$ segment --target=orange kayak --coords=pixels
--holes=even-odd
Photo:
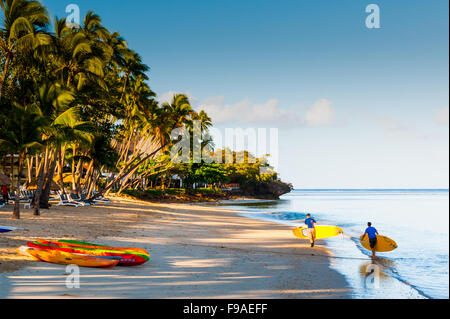
[[[113,258],[114,259],[119,258],[119,265],[128,266],[136,266],[141,265],[147,262],[150,258],[149,256],[137,253],[124,251],[119,251],[111,250],[110,248],[106,249],[97,249],[74,247],[65,247],[64,243],[49,242],[42,240],[32,242],[28,242],[27,247],[48,250],[55,250],[75,254],[79,254],[109,259]]]
[[[119,263],[119,259],[106,259],[93,256],[88,256],[84,255],[65,252],[55,250],[51,250],[32,248],[27,247],[25,248],[19,248],[19,252],[28,254],[35,258],[45,262],[63,265],[69,265],[74,264],[83,267],[106,268],[110,268],[115,266]]]
[[[143,255],[150,256],[149,252],[145,250],[140,248],[130,247],[118,247],[104,246],[88,243],[76,241],[64,240],[59,240],[55,242],[57,243],[64,244],[65,247],[81,248],[92,249],[97,249],[108,250],[121,251],[131,253],[137,253]],[[42,243],[47,242],[41,239],[37,239],[36,241]]]

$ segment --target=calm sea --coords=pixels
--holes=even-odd
[[[344,275],[352,288],[354,298],[449,298],[449,190],[295,190],[278,201],[262,205],[250,204],[228,206],[239,211],[246,217],[271,221],[295,227],[302,225],[307,213],[311,213],[320,224],[341,226],[345,235],[325,240],[326,244],[334,254],[331,267]],[[380,234],[394,239],[399,247],[394,252],[381,253],[373,266],[370,260],[370,252],[360,246],[359,238],[363,233],[369,220],[376,227]]]

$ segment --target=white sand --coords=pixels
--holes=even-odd
[[[324,248],[309,249],[308,243],[294,237],[289,227],[268,222],[247,219],[223,208],[176,204],[156,204],[116,199],[110,204],[87,208],[56,207],[44,212],[41,218],[32,217],[30,210],[26,212],[20,222],[9,220],[9,210],[0,209],[0,224],[27,228],[30,232],[16,232],[0,237],[0,271],[8,271],[0,274],[0,298],[182,298],[186,299],[209,298],[349,298],[350,290],[344,278],[329,267],[328,251]],[[110,269],[80,268],[80,289],[67,289],[66,284],[66,267],[41,262],[17,261],[13,248],[37,237],[48,239],[61,238],[71,238],[116,246],[133,246],[147,249],[152,256],[149,262],[139,267],[117,267]],[[7,268],[4,263],[16,265]]]

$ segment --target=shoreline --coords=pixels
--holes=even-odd
[[[112,197],[112,203],[83,208],[63,207],[54,207],[49,211],[43,211],[43,216],[39,218],[32,217],[31,211],[24,211],[23,220],[15,221],[9,219],[10,210],[0,209],[0,224],[25,228],[29,232],[13,232],[0,237],[0,285],[7,288],[0,290],[0,298],[148,298],[152,299],[173,298],[219,298],[255,299],[266,298],[350,298],[351,291],[345,277],[331,268],[330,251],[319,242],[319,247],[311,249],[308,244],[293,237],[288,227],[271,222],[259,221],[240,216],[239,212],[212,205],[151,203]],[[133,268],[118,267],[108,270],[82,268],[82,275],[87,274],[88,284],[68,293],[63,280],[55,281],[63,278],[64,266],[28,261],[14,260],[12,250],[37,237],[48,239],[69,238],[119,246],[134,245],[148,250],[151,255],[150,261],[142,266]],[[41,290],[36,285],[36,279],[42,285]],[[130,290],[130,281],[136,288]]]
[[[340,239],[332,238],[325,240],[325,246],[332,253],[331,260],[332,269],[337,270],[340,274],[344,275],[347,281],[352,286],[352,294],[351,298],[360,299],[375,299],[384,298],[388,296],[393,299],[433,299],[431,295],[422,290],[422,288],[411,283],[397,273],[394,267],[396,261],[391,261],[386,255],[382,254],[378,256],[375,262],[371,261],[369,254],[365,254],[363,249],[357,245],[359,238],[357,234],[352,233],[350,234],[344,229],[345,235]],[[241,216],[252,219],[266,221],[287,226],[291,228],[298,227],[304,224],[297,220],[285,219],[272,217],[271,214],[276,214],[277,210],[272,211],[270,206],[260,209],[255,205],[252,204],[250,210],[240,210],[239,205],[234,205],[230,208],[235,210]],[[377,280],[382,285],[373,289],[374,285],[367,281],[370,277],[365,273],[370,265],[372,268],[375,263],[378,266],[379,276]],[[333,220],[329,220],[324,223],[334,224]]]
[[[411,284],[402,278],[389,271],[384,264],[385,258],[379,256],[375,262],[375,264],[381,267],[379,274],[380,276],[380,280],[384,285],[388,285],[395,288],[397,292],[392,299],[435,299],[428,295],[419,288]],[[328,251],[329,256],[328,257],[332,263],[330,264],[332,269],[337,271],[345,277],[348,283],[354,279],[343,271],[342,266],[336,265],[344,260],[347,263],[352,262],[356,264],[363,262],[366,267],[371,264],[374,264],[368,255],[363,254],[358,248],[359,256],[343,256],[335,252],[335,248],[329,241],[324,241],[323,245]],[[258,217],[253,217],[246,212],[235,211],[245,218],[270,222],[287,226],[291,228],[295,227],[299,227],[299,225],[294,225],[291,221],[286,221],[265,219]],[[353,282],[352,289],[351,299],[366,299],[361,296],[361,289],[365,291],[372,290],[372,288],[362,288],[360,284]],[[350,242],[353,242],[351,236],[344,235],[345,239]],[[374,296],[373,296],[367,299],[380,299]],[[360,273],[362,274],[364,268],[360,268]],[[408,291],[408,289],[412,290],[412,293]],[[361,276],[362,279],[365,276]]]

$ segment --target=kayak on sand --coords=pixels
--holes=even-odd
[[[121,251],[140,254],[150,256],[149,252],[145,250],[140,248],[128,247],[120,247],[104,246],[85,242],[68,240],[59,240],[55,242],[59,244],[64,244],[65,247],[83,248],[94,249],[101,249],[110,250]],[[36,240],[39,241],[39,239]]]
[[[147,256],[135,253],[130,253],[121,251],[98,249],[79,248],[60,246],[63,244],[57,244],[57,243],[42,241],[40,242],[27,242],[28,247],[42,249],[48,249],[66,252],[71,253],[80,254],[98,257],[120,257],[119,265],[126,266],[137,266],[146,263],[150,258]]]
[[[63,265],[69,265],[74,264],[82,267],[105,268],[110,268],[115,266],[119,263],[120,259],[108,259],[99,257],[70,253],[56,250],[48,249],[42,249],[27,247],[22,247],[18,249],[18,253],[29,255],[36,259],[50,263],[58,264]]]
[[[74,244],[57,241],[49,241],[37,238],[35,242],[41,244],[61,247],[68,248],[77,249],[96,250],[109,251],[119,253],[138,255],[148,260],[150,256],[148,252],[142,249],[136,248],[122,248],[116,247],[88,245]],[[140,250],[144,252],[140,252]]]
[[[6,233],[18,230],[23,230],[25,229],[13,227],[7,226],[0,226],[0,233]]]

